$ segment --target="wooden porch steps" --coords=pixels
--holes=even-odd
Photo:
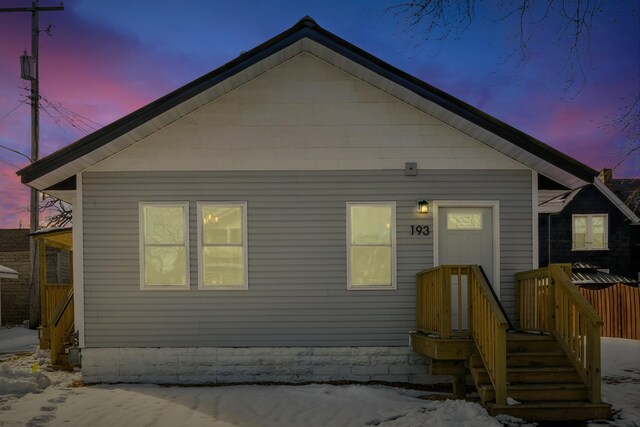
[[[581,421],[596,419],[611,419],[611,405],[600,403],[595,403],[572,401],[574,402],[529,402],[518,405],[497,405],[494,403],[489,403],[485,406],[489,414],[493,416],[504,414],[533,421],[566,421],[570,420]]]
[[[564,383],[581,384],[582,382],[579,376],[573,367],[516,367],[507,369],[507,382],[512,385],[521,384],[535,384]],[[484,368],[477,368],[471,373],[476,376],[473,378],[475,383],[486,384],[490,382],[489,376],[487,372]]]
[[[553,338],[548,336],[519,333],[507,333],[507,397],[512,399],[512,405],[496,405],[495,400],[495,391],[483,362],[479,354],[472,354],[469,359],[469,369],[479,394],[480,399],[491,415],[505,414],[535,421],[584,420],[610,418],[611,406],[607,404],[589,402],[589,390],[572,364]]]

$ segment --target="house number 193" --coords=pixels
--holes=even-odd
[[[428,236],[430,233],[430,226],[412,225],[411,228],[411,234],[413,235],[424,236]]]

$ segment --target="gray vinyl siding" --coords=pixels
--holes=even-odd
[[[411,236],[411,225],[433,225],[433,216],[421,217],[416,212],[416,200],[500,200],[501,272],[501,298],[510,316],[514,314],[514,273],[532,268],[532,218],[531,175],[530,171],[444,170],[430,171],[420,170],[418,176],[406,177],[401,169],[376,171],[198,172],[96,172],[83,174],[84,277],[85,281],[85,338],[87,347],[284,346],[384,346],[407,345],[409,331],[415,329],[415,273],[433,265],[433,234],[426,237]],[[191,289],[176,291],[140,290],[139,271],[138,204],[142,201],[189,201]],[[196,201],[247,201],[249,290],[215,291],[198,289]],[[396,201],[397,290],[347,291],[346,270],[346,205],[348,201]]]

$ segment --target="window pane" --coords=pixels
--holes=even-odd
[[[601,249],[605,248],[605,224],[606,224],[604,216],[592,216],[591,219],[592,241],[592,249]]]
[[[351,244],[391,244],[391,219],[392,215],[391,207],[387,206],[365,205],[360,206],[351,206]]]
[[[184,244],[184,208],[175,206],[144,206],[144,232],[145,244]]]
[[[156,247],[145,247],[145,281],[147,285],[185,285],[186,271],[185,248],[181,247],[168,246]]]
[[[587,218],[585,217],[574,217],[573,220],[573,225],[574,233],[586,234],[587,226],[586,227],[587,222]]]
[[[605,249],[604,233],[593,233],[592,236],[592,248],[595,249]]]
[[[470,211],[466,209],[463,211],[450,210],[447,214],[447,230],[482,230],[482,211]]]
[[[383,247],[351,247],[351,282],[353,286],[362,285],[391,285],[391,248],[387,246]]]
[[[205,247],[203,250],[203,281],[204,285],[243,285],[245,281],[244,278],[244,272],[243,247]]]
[[[574,249],[586,249],[587,247],[586,239],[587,231],[587,218],[583,216],[577,216],[573,218],[573,233]]]
[[[238,207],[222,207],[208,206],[202,208],[202,222],[203,242],[206,244],[242,244],[242,208]]]
[[[595,233],[604,234],[605,223],[604,219],[606,219],[602,216],[594,216],[590,219],[592,219],[592,231],[595,235]]]

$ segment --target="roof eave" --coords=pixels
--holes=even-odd
[[[64,165],[85,155],[121,136],[163,113],[295,42],[306,37],[361,65],[472,123],[492,133],[586,183],[591,183],[598,172],[591,168],[509,125],[385,62],[319,26],[311,18],[305,17],[294,26],[224,65],[87,136],[18,171],[22,183],[27,185]]]

